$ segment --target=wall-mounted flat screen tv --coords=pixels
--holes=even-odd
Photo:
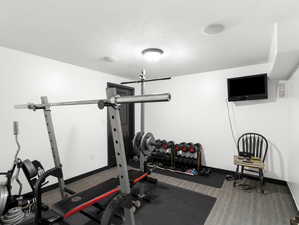
[[[227,79],[228,95],[228,101],[237,101],[248,100],[267,99],[268,97],[268,81],[267,74],[259,74],[257,75],[239,77]]]

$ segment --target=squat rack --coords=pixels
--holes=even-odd
[[[144,96],[144,83],[148,82],[152,82],[157,81],[168,80],[172,78],[170,77],[159,78],[153,79],[146,79],[145,74],[146,76],[146,71],[144,68],[139,75],[139,80],[125,82],[121,82],[121,84],[133,84],[140,83],[140,88],[141,96]],[[144,103],[141,103],[140,112],[140,130],[143,134],[145,131],[145,110]],[[140,165],[140,170],[144,172],[145,170],[144,165],[145,161],[145,157],[141,151],[140,154],[140,159],[139,157]]]
[[[41,104],[30,103],[22,105],[15,105],[15,109],[29,109],[34,111],[39,110],[43,110],[50,142],[55,167],[62,169],[62,163],[61,163],[58,149],[51,112],[51,107],[63,106],[96,104],[101,109],[107,107],[109,114],[109,119],[112,131],[116,159],[117,161],[117,166],[119,173],[120,192],[125,195],[130,194],[130,184],[128,174],[126,157],[120,118],[119,108],[120,104],[137,103],[161,102],[170,101],[171,97],[169,93],[149,95],[129,96],[117,96],[115,88],[106,88],[107,99],[86,100],[74,101],[58,102],[50,103],[45,95],[41,97]],[[125,216],[127,224],[135,225],[135,221],[132,209],[125,209]],[[62,198],[66,198],[65,192],[72,192],[65,188],[65,183],[62,175],[58,180],[60,192]]]

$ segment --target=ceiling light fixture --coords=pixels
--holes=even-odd
[[[203,33],[207,35],[215,35],[220,33],[224,31],[225,27],[223,24],[219,24],[215,23],[216,24],[211,24],[207,26],[203,29]]]
[[[159,61],[162,56],[164,52],[162,49],[156,48],[147,48],[142,51],[142,55],[144,56],[147,61],[151,62],[155,62]]]

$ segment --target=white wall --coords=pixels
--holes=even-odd
[[[145,88],[147,93],[171,92],[172,96],[171,102],[165,103],[148,104],[146,107],[146,129],[153,132],[157,138],[172,140],[176,142],[200,142],[203,146],[204,150],[205,164],[209,166],[230,170],[234,170],[232,159],[236,151],[230,130],[227,110],[226,106],[227,90],[226,80],[228,77],[249,75],[268,72],[270,64],[257,65],[218,71],[175,77],[169,81],[165,81],[149,83]],[[287,177],[287,169],[288,144],[287,135],[288,127],[285,119],[287,116],[286,98],[277,98],[277,82],[269,80],[269,89],[270,96],[268,100],[250,101],[235,103],[229,103],[233,121],[238,134],[237,136],[248,131],[252,131],[260,133],[266,136],[271,143],[267,160],[266,176],[285,180]]]
[[[39,96],[47,95],[50,101],[102,98],[106,96],[105,92],[106,82],[112,82],[119,83],[125,79],[25,53],[0,47],[0,101],[1,105],[0,116],[0,142],[2,149],[0,160],[0,170],[6,170],[11,164],[16,148],[12,133],[12,121],[17,119],[20,123],[20,139],[22,146],[21,158],[40,159],[46,168],[53,167],[53,162],[42,111],[17,110],[13,108],[14,104],[40,101]],[[270,69],[268,64],[262,64],[253,66],[176,77],[168,81],[155,82],[146,84],[146,93],[153,93],[171,92],[172,96],[171,102],[165,103],[146,104],[146,129],[153,132],[159,138],[171,139],[177,142],[186,141],[199,142],[203,145],[206,165],[226,169],[233,170],[232,155],[236,152],[229,128],[226,105],[226,81],[227,77],[240,76],[266,72]],[[107,157],[106,110],[100,112],[96,106],[73,106],[53,109],[53,116],[58,144],[64,169],[65,179],[107,165]],[[299,195],[295,190],[299,185],[299,179],[292,169],[296,162],[296,127],[292,126],[294,132],[292,150],[288,157],[289,143],[288,139],[289,129],[288,123],[282,118],[288,118],[287,99],[277,97],[275,81],[269,81],[270,87],[270,98],[266,100],[242,102],[229,104],[235,128],[239,134],[248,131],[255,131],[264,134],[271,142],[270,152],[267,161],[267,176],[287,180],[288,170],[290,174],[290,183],[295,196]],[[296,101],[298,97],[298,91],[293,93],[293,116],[297,113]],[[298,87],[299,73],[291,79],[291,84]],[[139,106],[136,106],[136,127],[139,127]],[[292,161],[287,172],[287,160]],[[136,94],[140,91],[136,87]]]
[[[289,109],[289,113],[290,135],[290,144],[291,142],[289,153],[288,166],[289,180],[288,184],[298,207],[299,207],[299,172],[298,174],[299,168],[299,156],[298,152],[299,146],[299,117],[298,119],[299,111],[299,69],[293,74],[293,75],[288,82],[288,89]]]
[[[0,116],[0,142],[1,146],[0,171],[6,170],[11,165],[16,148],[12,131],[12,121],[16,120],[20,122],[20,141],[22,146],[22,150],[20,156],[24,158],[38,159],[44,164],[45,168],[50,168],[54,166],[53,162],[44,119],[42,111],[17,110],[13,108],[14,104],[21,104],[31,102],[40,103],[40,96],[44,95],[48,97],[50,101],[80,100],[87,99],[106,98],[105,88],[108,82],[118,82],[125,80],[122,78],[94,71],[25,53],[0,47],[0,101],[1,105]],[[89,106],[73,106],[69,107],[53,108],[53,117],[57,140],[63,166],[65,178],[69,178],[107,165],[107,118],[106,110],[101,111],[94,105]],[[27,185],[24,191],[28,191]]]

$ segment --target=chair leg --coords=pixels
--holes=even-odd
[[[241,179],[243,179],[244,175],[244,166],[241,166]]]
[[[233,187],[237,186],[236,185],[236,181],[239,177],[239,165],[237,165],[234,179]]]
[[[260,189],[261,193],[265,194],[264,193],[264,179],[263,170],[261,169],[259,169],[260,184]]]

